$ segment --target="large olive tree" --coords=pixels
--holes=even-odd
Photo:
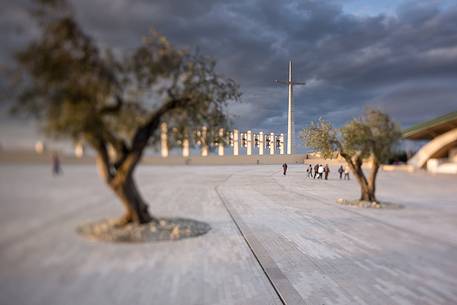
[[[392,154],[395,145],[400,138],[401,134],[399,127],[392,121],[388,115],[378,110],[372,109],[367,109],[362,117],[354,119],[339,129],[334,128],[330,123],[322,119],[317,122],[311,122],[309,126],[303,130],[302,136],[306,146],[314,149],[320,151],[324,158],[329,158],[335,155],[335,151],[346,161],[353,174],[356,178],[361,188],[361,193],[360,200],[366,201],[377,202],[375,194],[376,188],[376,179],[379,168],[382,163],[387,161]],[[367,178],[365,175],[362,167],[364,159],[371,161],[371,170]]]
[[[192,129],[205,126],[210,130],[226,126],[227,120],[225,113],[226,104],[239,98],[238,84],[216,74],[214,62],[204,57],[173,47],[166,38],[155,32],[146,37],[142,45],[130,52],[119,52],[104,48],[83,31],[66,2],[59,0],[37,0],[33,16],[37,19],[41,34],[25,48],[17,53],[17,61],[23,73],[23,80],[18,90],[16,109],[34,114],[43,124],[44,130],[51,135],[79,140],[83,138],[96,152],[97,165],[104,180],[125,206],[126,213],[119,219],[119,224],[136,223],[146,223],[157,220],[148,212],[148,206],[137,188],[134,177],[134,170],[141,160],[147,146],[157,141],[160,122],[165,121],[177,132],[184,131],[191,133]],[[114,154],[109,153],[110,147],[114,149]]]

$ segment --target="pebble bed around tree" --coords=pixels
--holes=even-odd
[[[338,204],[345,206],[357,207],[364,208],[385,209],[399,209],[403,208],[403,206],[399,204],[392,203],[386,202],[374,202],[358,200],[348,200],[340,198],[337,201]]]
[[[212,228],[207,223],[185,218],[162,218],[156,223],[152,222],[147,224],[129,224],[122,226],[116,225],[116,221],[112,220],[102,220],[97,222],[85,224],[77,228],[77,232],[83,236],[90,239],[97,240],[115,242],[130,242],[134,243],[143,242],[154,242],[161,241],[178,240],[202,235],[208,232]]]

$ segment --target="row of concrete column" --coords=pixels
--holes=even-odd
[[[219,138],[223,138],[228,137],[228,146],[232,148],[232,152],[234,156],[239,156],[241,147],[245,147],[247,156],[255,154],[255,148],[258,148],[257,153],[259,155],[269,154],[274,155],[277,149],[282,156],[285,152],[284,134],[276,135],[274,133],[264,134],[264,132],[260,132],[256,134],[249,130],[245,132],[241,132],[235,129],[227,134],[223,129],[219,129],[218,134]],[[168,157],[169,153],[168,136],[168,128],[166,123],[162,123],[160,127],[160,149],[162,157]],[[201,156],[209,156],[209,143],[206,142],[208,131],[204,126],[201,130],[197,131],[197,136],[200,140],[196,144],[200,146],[200,152]],[[184,138],[181,143],[182,147],[182,157],[190,157],[190,142],[188,138]],[[83,142],[78,142],[75,146],[74,154],[79,159],[85,155],[85,148]],[[222,141],[217,142],[217,153],[220,157],[225,155],[226,144]],[[44,145],[40,140],[35,146],[36,153],[41,153],[45,150]],[[108,147],[109,153],[110,155],[115,153],[112,147]]]
[[[258,148],[258,155],[264,155],[266,148],[270,155],[274,155],[277,147],[281,155],[285,153],[284,133],[277,136],[273,133],[265,134],[262,132],[255,134],[249,130],[243,133],[236,129],[228,134],[229,138],[228,140],[229,144],[233,149],[233,155],[236,156],[240,155],[240,147],[246,147],[246,155],[253,155],[255,146]],[[162,123],[160,128],[161,132],[160,136],[161,154],[162,157],[168,157],[169,152],[168,143],[168,128],[166,123]],[[207,128],[204,127],[197,132],[197,136],[200,140],[196,143],[200,146],[201,156],[208,156],[209,152],[209,144],[205,142],[207,137]],[[190,153],[190,148],[189,139],[185,138],[182,142],[182,157],[189,157]],[[225,145],[222,140],[217,145],[217,152],[219,156],[224,156],[225,152]],[[219,129],[218,134],[220,138],[223,138],[227,135],[223,129]]]

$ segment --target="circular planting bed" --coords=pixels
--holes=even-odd
[[[83,225],[77,228],[77,232],[83,236],[92,239],[97,240],[117,242],[150,242],[176,240],[198,236],[207,233],[211,228],[209,224],[191,219],[179,218],[162,218],[156,223],[152,222],[147,224],[130,224],[119,226],[115,220],[103,220],[96,222]]]
[[[403,208],[403,206],[399,204],[392,203],[386,202],[375,202],[356,200],[347,200],[341,198],[337,200],[337,203],[341,205],[355,207],[364,208],[385,209],[399,209]]]

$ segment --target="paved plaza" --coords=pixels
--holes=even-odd
[[[210,223],[212,230],[204,236],[178,241],[141,244],[117,244],[86,240],[76,234],[75,229],[80,224],[102,218],[119,216],[123,211],[121,206],[99,178],[94,165],[64,165],[64,175],[57,178],[51,177],[49,165],[0,165],[0,305],[40,304],[44,305],[121,304],[231,304],[235,305],[294,304],[336,305],[341,304],[457,304],[457,176],[431,175],[425,173],[381,172],[378,181],[378,196],[380,200],[402,204],[405,208],[398,210],[361,209],[336,205],[336,198],[357,199],[359,189],[355,181],[339,181],[334,167],[329,181],[307,180],[304,165],[290,165],[288,175],[283,177],[280,166],[141,166],[137,173],[138,184],[148,202],[152,213],[161,216],[175,216],[192,218]]]

